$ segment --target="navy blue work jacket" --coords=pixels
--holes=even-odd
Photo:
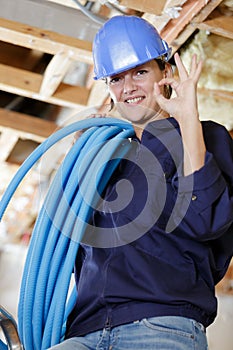
[[[129,153],[120,163],[106,189],[97,209],[93,212],[93,219],[77,255],[75,271],[78,293],[77,303],[68,318],[67,325],[66,338],[82,335],[101,329],[107,326],[112,327],[148,317],[163,316],[180,316],[195,319],[206,327],[212,323],[216,317],[217,303],[215,292],[215,286],[223,277],[229,265],[233,252],[233,142],[228,132],[223,126],[211,121],[202,122],[205,141],[207,149],[204,167],[185,178],[182,173],[183,157],[183,147],[178,124],[175,119],[171,118],[149,123],[143,132],[141,141],[134,139],[128,141],[132,146]]]

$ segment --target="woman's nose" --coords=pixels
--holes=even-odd
[[[136,90],[136,86],[134,81],[131,76],[127,75],[124,78],[124,85],[123,90],[124,94],[128,94],[131,93]]]

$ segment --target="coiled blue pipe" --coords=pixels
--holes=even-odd
[[[66,319],[72,308],[77,297],[75,288],[69,296],[70,283],[76,256],[80,241],[86,229],[93,210],[97,204],[99,196],[102,192],[119,162],[129,150],[130,144],[127,139],[133,136],[134,132],[131,124],[114,118],[92,118],[76,122],[61,129],[52,135],[38,147],[26,160],[19,169],[3,195],[0,205],[0,220],[2,217],[8,204],[19,184],[30,169],[47,150],[57,142],[70,134],[82,129],[87,129],[76,142],[66,156],[59,168],[53,181],[50,186],[46,197],[35,224],[29,247],[21,284],[18,312],[18,318],[19,334],[25,350],[43,350],[60,342],[64,336]],[[0,349],[6,349],[5,345],[0,343]]]
[[[7,350],[8,348],[6,344],[1,340],[0,341],[0,350]]]

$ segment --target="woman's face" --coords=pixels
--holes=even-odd
[[[156,102],[154,96],[154,83],[159,81],[164,77],[165,71],[161,71],[156,61],[152,59],[151,61],[131,69],[107,78],[107,83],[110,95],[117,109],[123,118],[131,122],[136,125],[143,125],[147,122],[154,120],[161,114],[160,108]]]

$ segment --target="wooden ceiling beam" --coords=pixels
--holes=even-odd
[[[189,38],[196,29],[198,24],[206,19],[208,16],[223,0],[202,0],[198,1],[194,0],[188,0],[183,6],[178,18],[171,19],[168,23],[162,30],[160,34],[163,38],[165,40],[172,46],[173,53],[177,51],[182,44]]]
[[[74,108],[82,106],[86,106],[90,92],[87,88],[79,86],[72,86],[67,84],[61,83],[55,92],[52,96],[45,97],[40,94],[40,90],[43,78],[42,74],[39,74],[16,68],[1,64],[0,65],[0,90],[30,98],[61,106]]]
[[[0,161],[7,161],[11,156],[15,146],[19,140],[30,140],[40,144],[50,136],[61,128],[56,123],[25,114],[7,110],[0,108],[0,144],[1,150],[0,157]],[[40,166],[40,175],[49,176],[54,169],[56,168],[59,161],[65,154],[71,145],[71,141],[73,140],[73,134],[68,137],[64,138],[57,143],[55,148],[52,147],[46,154],[46,156]]]
[[[17,138],[28,139],[38,142],[42,142],[54,132],[60,128],[56,123],[35,117],[13,111],[11,111],[0,108],[0,129],[3,134],[7,132],[13,134],[17,135]]]
[[[210,89],[202,88],[198,88],[198,93],[209,96],[213,97],[219,100],[221,100],[233,102],[233,91],[219,90]]]
[[[47,97],[52,96],[64,78],[73,61],[69,54],[61,52],[53,56],[52,60],[51,60],[46,69],[43,75],[43,80],[41,84],[40,90],[40,94],[45,97]]]
[[[54,55],[61,52],[68,52],[66,53],[74,58],[72,59],[90,64],[93,64],[92,57],[92,43],[87,41],[82,40],[68,36],[62,35],[54,32],[31,26],[21,23],[0,18],[0,40],[16,45],[21,46],[28,48],[33,49]]]
[[[167,1],[168,0],[118,0],[119,5],[125,6],[125,7],[133,9],[139,11],[144,12],[148,12],[157,15],[161,14]]]
[[[198,24],[197,27],[198,28],[202,30],[205,30],[218,35],[231,39],[233,39],[233,17],[227,16],[220,16],[203,22]]]
[[[0,150],[1,148],[0,157],[0,162],[6,161],[16,144],[18,140],[18,134],[9,129],[4,129],[0,127],[0,132],[1,130],[0,139]]]
[[[91,92],[89,96],[88,102],[88,106],[100,107],[105,102],[109,95],[109,93],[106,84],[102,81],[95,81],[93,85],[92,86]]]

